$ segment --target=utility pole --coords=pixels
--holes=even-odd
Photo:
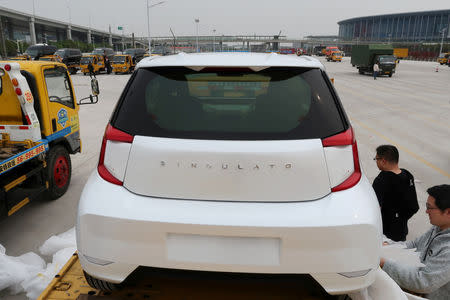
[[[213,52],[215,52],[215,35],[216,29],[213,29]]]
[[[199,51],[199,42],[198,40],[199,36],[198,38],[199,32],[199,18],[197,18],[196,20],[195,18],[196,28],[196,40],[197,54]]]
[[[151,45],[150,25],[150,16],[149,9],[155,6],[160,5],[166,2],[167,1],[161,1],[157,3],[150,5],[150,1],[152,0],[147,0],[147,13],[148,37],[148,50],[150,55],[152,54]]]
[[[170,27],[170,31],[173,37],[173,54],[175,54],[176,40],[176,38],[171,28]]]

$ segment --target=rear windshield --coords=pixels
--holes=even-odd
[[[157,68],[145,69],[141,68],[136,73],[120,101],[112,120],[113,126],[130,134],[147,136],[200,139],[261,140],[305,139],[326,137],[343,131],[345,126],[344,118],[339,112],[337,105],[323,76],[319,69],[297,68],[269,68],[259,72],[255,72],[248,69],[231,69],[194,71],[187,68]]]

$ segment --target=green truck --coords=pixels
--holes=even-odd
[[[388,75],[390,78],[395,72],[396,63],[396,59],[393,53],[394,49],[391,45],[383,44],[372,44],[368,45],[353,45],[352,48],[351,62],[352,66],[356,66],[360,74],[369,73],[373,73],[373,65],[378,62],[379,65],[379,75]]]

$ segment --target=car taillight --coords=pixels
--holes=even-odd
[[[347,146],[351,145],[352,149],[354,169],[353,173],[349,176],[341,183],[331,188],[331,192],[335,192],[343,190],[348,189],[356,185],[359,181],[361,177],[361,171],[359,162],[359,158],[356,140],[351,126],[348,130],[342,133],[323,139],[322,142],[323,147],[330,147]]]
[[[132,143],[134,138],[133,136],[117,129],[112,126],[108,124],[107,128],[106,128],[102,143],[99,161],[98,168],[98,172],[101,177],[105,180],[111,183],[118,185],[123,185],[123,182],[116,178],[111,173],[107,168],[104,163],[105,159],[105,154],[107,141],[112,141],[124,143]]]

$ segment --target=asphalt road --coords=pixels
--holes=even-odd
[[[359,75],[356,69],[351,66],[350,59],[346,57],[343,62],[327,62],[321,58],[330,77],[335,78],[335,86],[356,132],[361,162],[367,176],[371,182],[378,173],[373,157],[377,146],[388,143],[397,145],[400,151],[400,166],[411,171],[415,177],[421,210],[410,220],[410,239],[425,231],[429,225],[428,218],[425,213],[426,189],[432,185],[450,183],[450,68],[446,66],[439,66],[439,72],[435,72],[436,62],[423,62],[401,61],[393,77],[379,77],[376,81],[369,75]],[[80,123],[83,152],[72,157],[72,181],[67,193],[58,200],[50,201],[44,199],[31,203],[10,217],[0,222],[0,242],[6,249],[7,255],[16,256],[32,251],[39,254],[38,249],[47,238],[72,228],[75,223],[77,203],[83,187],[89,175],[96,167],[102,136],[110,115],[130,75],[98,75],[101,92],[99,103],[94,105],[84,105],[80,107]],[[89,77],[78,74],[72,77],[78,99],[90,93]],[[26,299],[25,295],[8,296],[4,293],[0,293],[0,299]]]

